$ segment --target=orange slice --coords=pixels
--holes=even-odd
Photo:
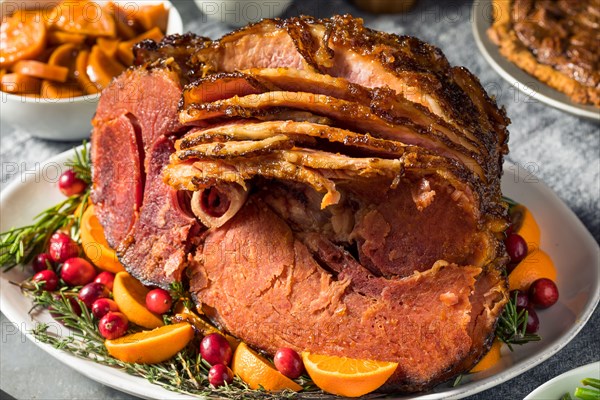
[[[232,362],[232,371],[242,379],[250,388],[255,390],[261,387],[270,392],[276,392],[288,389],[294,391],[301,391],[302,387],[282,374],[267,360],[249,348],[244,342],[240,343],[235,351]]]
[[[123,266],[118,259],[115,251],[110,247],[105,238],[104,231],[95,214],[93,205],[89,205],[83,215],[80,227],[80,234],[83,250],[92,263],[99,268],[110,272],[117,273],[125,270]]]
[[[495,339],[487,354],[484,355],[481,359],[470,371],[472,373],[483,371],[488,369],[492,367],[497,364],[501,357],[501,352],[502,342],[497,339]]]
[[[126,272],[120,272],[116,274],[113,286],[113,297],[121,312],[125,314],[130,321],[138,325],[148,329],[153,329],[164,325],[162,318],[148,310],[145,305],[145,299],[149,290],[138,281]]]
[[[516,205],[510,209],[510,218],[515,232],[522,236],[528,245],[529,249],[535,249],[540,247],[540,242],[541,236],[540,229],[530,210],[522,205]]]
[[[532,283],[536,280],[542,278],[547,278],[556,282],[557,273],[553,263],[549,256],[543,251],[543,250],[535,249],[529,252],[527,256],[522,260],[508,276],[509,290],[516,290],[527,291]]]
[[[94,37],[114,37],[116,33],[115,22],[112,16],[104,11],[100,5],[92,1],[84,0],[64,0],[49,13],[48,20],[51,21],[55,28],[65,32],[88,35]]]
[[[46,43],[46,30],[44,22],[38,18],[33,14],[26,14],[18,13],[13,16],[5,19],[0,26],[0,67],[10,66],[15,62],[21,60],[35,58],[42,52]]]
[[[307,352],[303,352],[302,357],[304,364],[306,370],[316,385],[323,390],[329,393],[349,397],[356,397],[364,395],[377,389],[383,385],[396,370],[398,363],[391,362],[377,361],[313,354]]]
[[[167,325],[153,330],[140,332],[128,335],[112,340],[105,340],[105,346],[111,356],[125,362],[143,364],[156,364],[167,360],[171,358],[184,348],[194,338],[194,332],[193,327],[189,324],[184,322],[171,325]]]

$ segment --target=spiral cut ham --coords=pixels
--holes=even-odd
[[[470,369],[489,348],[497,321],[508,296],[503,270],[507,258],[501,239],[507,220],[500,189],[502,158],[507,151],[508,119],[468,70],[450,65],[440,50],[415,38],[372,31],[348,15],[321,20],[308,17],[261,21],[215,41],[190,35],[166,37],[161,43],[141,42],[134,51],[138,66],[119,76],[101,96],[92,136],[93,198],[101,224],[127,270],[145,283],[166,287],[173,281],[185,281],[199,308],[220,328],[270,355],[282,347],[322,354],[398,362],[398,367],[381,391],[420,392]]]

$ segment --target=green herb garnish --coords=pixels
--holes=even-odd
[[[531,334],[526,332],[528,317],[528,311],[525,309],[518,310],[517,305],[517,292],[515,296],[509,299],[498,322],[495,332],[498,339],[507,344],[510,350],[513,351],[512,345],[522,345],[529,342],[542,340],[540,336],[536,334]]]
[[[33,224],[18,228],[12,228],[5,232],[0,233],[0,267],[8,270],[19,264],[25,264],[32,260],[34,255],[43,251],[46,247],[50,236],[58,229],[70,227],[71,238],[78,241],[80,221],[87,204],[89,193],[89,188],[81,194],[69,197],[60,203],[44,211],[35,217]],[[66,164],[76,171],[77,176],[89,183],[91,179],[91,166],[88,152],[84,143],[83,149],[79,152],[75,149],[75,158]],[[82,204],[79,212],[75,215],[75,211]]]
[[[233,399],[278,399],[307,398],[316,399],[328,397],[319,392],[297,393],[289,390],[277,393],[269,393],[262,390],[252,390],[236,376],[232,384],[217,388],[210,386],[208,382],[208,372],[211,366],[198,355],[198,341],[194,340],[183,350],[170,360],[162,363],[149,365],[123,362],[110,356],[104,345],[104,340],[97,329],[97,323],[84,304],[80,303],[82,312],[80,316],[75,314],[69,300],[69,296],[76,296],[76,290],[62,290],[58,296],[48,292],[35,290],[26,292],[32,295],[36,307],[31,312],[35,312],[40,308],[51,308],[55,319],[71,329],[72,334],[66,337],[62,337],[56,334],[57,329],[52,329],[51,324],[38,324],[32,332],[36,339],[82,358],[119,369],[130,374],[142,377],[155,384],[172,391],[214,399],[228,398]],[[299,382],[303,387],[316,390],[304,376]]]

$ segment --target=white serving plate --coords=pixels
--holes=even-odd
[[[492,23],[492,0],[478,0],[473,3],[472,14],[472,28],[475,40],[480,51],[485,59],[496,72],[509,83],[525,95],[527,99],[541,102],[558,109],[578,116],[600,121],[600,109],[592,105],[585,105],[574,103],[567,95],[552,88],[521,69],[500,54],[498,46],[489,39],[486,32]]]
[[[541,247],[552,257],[558,271],[559,302],[550,309],[539,311],[541,342],[531,343],[521,347],[513,354],[505,350],[500,363],[490,370],[466,376],[458,387],[452,387],[451,382],[437,386],[433,391],[410,397],[397,396],[398,399],[459,399],[488,389],[521,374],[546,360],[570,342],[589,319],[600,299],[600,248],[587,230],[574,214],[548,187],[527,171],[514,165],[507,165],[502,183],[504,194],[526,205],[533,213],[540,226],[542,233]],[[93,380],[139,397],[151,399],[182,399],[190,397],[168,391],[141,378],[129,375],[116,369],[100,365],[89,360],[77,358],[67,353],[38,342],[28,332],[39,322],[53,323],[52,328],[65,335],[69,334],[68,330],[52,320],[48,313],[42,313],[31,318],[28,314],[31,304],[10,281],[21,281],[31,276],[31,269],[17,267],[5,273],[0,273],[0,310],[41,349]],[[42,164],[36,175],[28,174],[21,180],[17,179],[0,193],[0,231],[30,223],[33,217],[41,211],[59,202],[63,197],[56,187],[56,178],[67,160],[73,157],[73,151],[68,151],[53,158]]]
[[[70,141],[81,140],[89,137],[91,129],[91,120],[94,116],[100,95],[96,94],[60,99],[34,98],[0,92],[0,102],[2,122],[42,139],[58,141]],[[164,0],[116,0],[116,3],[121,3],[127,10],[131,10],[138,5],[158,4],[163,3],[169,11],[169,16],[167,24],[167,34],[183,33],[183,23],[180,15],[176,8],[170,1]],[[56,4],[57,0],[36,0],[16,1],[0,0],[0,15],[13,12],[16,7],[23,8],[34,8],[47,7]],[[97,4],[106,4],[108,0],[97,0]]]
[[[581,380],[585,378],[593,378],[600,379],[600,361],[597,361],[568,371],[554,378],[532,391],[524,400],[531,400],[560,399],[565,393],[569,393],[571,398],[575,399],[573,394],[576,387],[583,387]]]

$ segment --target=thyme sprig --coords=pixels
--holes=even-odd
[[[12,228],[5,232],[0,233],[0,268],[10,269],[19,264],[26,264],[38,253],[43,251],[47,245],[50,237],[57,230],[68,227],[72,238],[78,241],[80,222],[88,201],[89,189],[80,194],[72,196],[37,215],[32,224],[18,228]],[[88,152],[85,143],[81,151],[75,150],[75,158],[66,165],[74,169],[79,177],[87,182],[91,182],[91,166]]]
[[[497,338],[507,345],[510,350],[513,351],[513,345],[522,345],[534,341],[538,341],[542,339],[539,335],[526,332],[528,317],[528,311],[525,309],[521,309],[517,308],[517,293],[515,293],[514,297],[511,297],[507,303],[499,320],[495,331]]]

